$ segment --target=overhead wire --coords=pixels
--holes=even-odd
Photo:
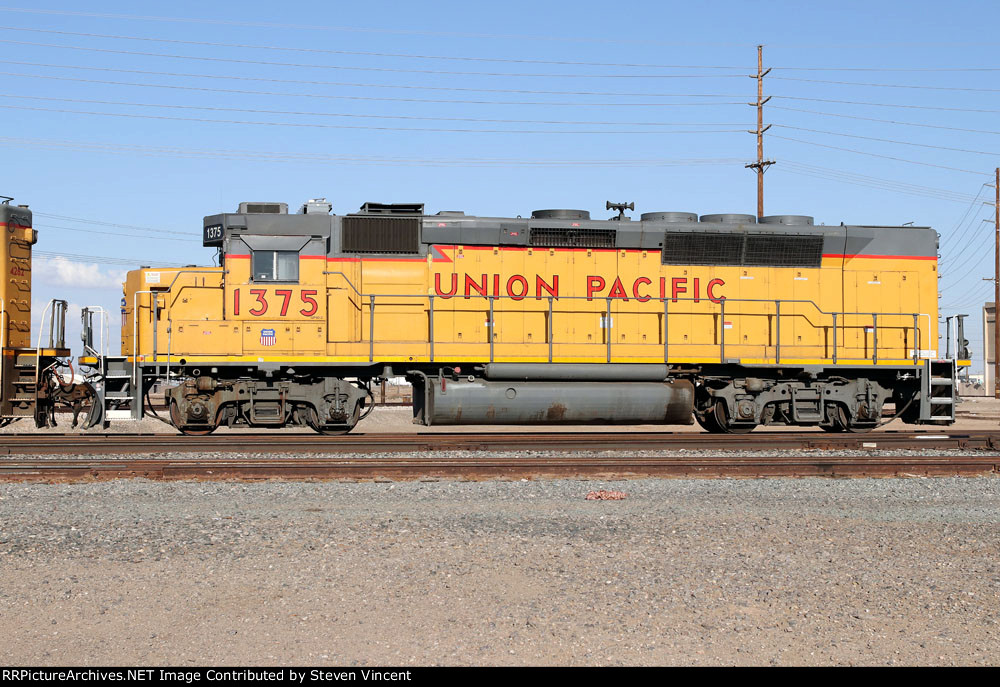
[[[344,118],[379,119],[418,121],[448,121],[472,123],[500,123],[566,125],[667,127],[672,126],[725,126],[738,127],[741,123],[654,122],[590,121],[568,120],[542,120],[454,117],[403,115],[384,115],[365,113],[345,113],[263,109],[152,103],[106,100],[8,94],[10,98],[81,104],[92,104],[147,108],[153,108],[224,112]]]
[[[457,133],[573,135],[581,135],[688,134],[743,133],[743,129],[717,130],[664,130],[660,131],[622,130],[568,130],[482,129],[370,126],[305,122],[275,122],[248,120],[215,119],[144,114],[100,112],[96,111],[22,106],[4,104],[0,104],[0,108],[27,111],[48,112],[124,118],[207,123],[283,127],[364,130],[395,131],[400,132],[434,132]]]
[[[0,60],[0,64],[5,64],[91,71],[206,79],[247,81],[318,86],[331,86],[386,89],[396,89],[451,92],[501,93],[525,95],[563,95],[570,96],[670,98],[746,98],[745,94],[733,94],[667,93],[564,90],[517,89],[485,88],[407,84],[387,84],[331,81],[302,79],[287,79],[271,77],[232,75],[218,75],[181,72],[142,70],[92,66],[56,64],[14,60]]]
[[[199,149],[100,142],[0,137],[0,145],[80,150],[114,153],[205,159],[225,159],[273,162],[359,164],[405,166],[456,167],[563,167],[574,166],[632,168],[703,165],[731,165],[741,163],[743,158],[661,158],[541,159],[474,157],[464,158],[411,158],[395,156],[386,156],[310,153],[278,151],[219,149]]]
[[[0,43],[15,45],[61,49],[97,53],[221,63],[284,67],[387,73],[488,77],[545,78],[573,79],[577,78],[596,79],[699,79],[746,78],[746,74],[583,74],[487,72],[415,69],[392,67],[383,67],[284,62],[261,60],[216,57],[200,55],[185,55],[81,46],[55,44],[9,39],[0,39]]]
[[[971,174],[982,177],[987,176],[985,172],[913,160],[892,156],[836,146],[784,136],[777,134],[767,134],[772,138],[824,148],[896,161],[900,162]]]
[[[746,105],[744,101],[719,101],[672,103],[616,103],[602,102],[598,103],[545,101],[522,101],[402,98],[314,93],[291,93],[287,92],[216,88],[130,81],[114,81],[0,71],[0,75],[6,76],[80,83],[177,90],[199,92],[262,96],[290,97],[358,101],[395,102],[439,104],[466,104],[500,106],[621,107],[712,107],[722,105]]]

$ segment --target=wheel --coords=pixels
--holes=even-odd
[[[834,425],[837,429],[831,431],[855,433],[866,433],[871,431],[878,426],[878,421],[870,425],[863,425],[856,423],[852,423],[848,418],[847,413],[843,406],[839,406],[838,411],[834,417]]]
[[[310,408],[306,416],[307,423],[313,430],[322,435],[332,436],[345,435],[354,429],[360,417],[360,404],[356,404],[351,420],[349,425],[320,425],[317,412],[314,408]]]
[[[749,433],[755,429],[757,425],[730,425],[726,408],[726,403],[722,400],[718,400],[711,408],[704,413],[704,419],[700,418],[696,413],[695,417],[699,424],[710,433],[720,433],[743,434]]]
[[[182,419],[176,402],[170,402],[170,415],[171,423],[183,434],[190,436],[204,436],[212,433],[218,427],[216,425],[206,428],[194,428],[182,426]]]

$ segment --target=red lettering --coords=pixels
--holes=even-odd
[[[628,298],[619,276],[618,278],[617,276],[607,297],[614,298],[618,298],[628,302]]]
[[[268,310],[268,305],[265,298],[266,290],[264,289],[250,289],[250,294],[256,297],[256,301],[260,304],[260,308],[253,308],[248,311],[250,315],[257,316],[261,316]]]
[[[287,315],[288,308],[291,298],[292,294],[291,290],[278,289],[275,293],[283,298],[283,301],[280,313],[279,315],[283,317]]]
[[[471,292],[474,291],[485,298],[488,294],[487,275],[482,273],[480,282],[476,282],[470,275],[466,274],[465,277],[464,292],[464,296],[466,299],[470,298]]]
[[[506,285],[507,294],[515,301],[523,300],[529,289],[528,283],[524,276],[514,275],[509,278]],[[522,289],[516,295],[512,287],[513,284],[520,284]]]
[[[675,277],[671,279],[672,301],[676,304],[679,294],[687,292],[686,284],[688,279],[681,277]]]
[[[307,310],[302,308],[299,312],[303,316],[308,317],[314,315],[318,310],[318,302],[312,297],[317,295],[317,290],[301,290],[300,297],[303,303],[311,304],[311,308]]]
[[[458,279],[457,274],[452,273],[450,276],[451,278],[450,290],[446,293],[442,291],[441,282],[441,273],[435,273],[435,291],[437,295],[446,298],[450,298],[456,294],[458,287]]]
[[[715,296],[713,291],[716,286],[724,286],[725,284],[724,280],[720,279],[712,279],[707,286],[706,292],[709,300],[715,303],[719,303],[721,300],[725,300],[725,296]]]
[[[650,296],[642,296],[639,292],[639,284],[651,285],[651,280],[645,277],[641,277],[636,279],[632,288],[633,296],[640,302],[646,302],[650,300]]]
[[[659,282],[659,295],[661,301],[665,300],[666,296],[666,277],[660,277]]]
[[[536,275],[536,299],[540,300],[542,297],[542,290],[546,291],[553,298],[558,299],[559,281],[559,275],[553,275],[551,287],[540,275]]]
[[[699,303],[700,301],[699,291],[699,286],[700,278],[693,278],[693,291],[694,303]]]
[[[589,301],[593,300],[593,295],[598,292],[604,289],[606,282],[601,276],[588,276],[587,281],[587,300]]]
[[[234,293],[234,315],[237,316],[240,314],[240,290],[235,288]]]
[[[500,297],[500,274],[495,274],[493,278],[493,297]]]

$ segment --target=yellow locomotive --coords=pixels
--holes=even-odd
[[[219,267],[145,268],[130,272],[124,285],[122,358],[131,369],[133,406],[153,382],[167,379],[171,420],[184,433],[207,433],[221,424],[273,427],[302,423],[327,434],[351,430],[368,404],[372,380],[404,374],[414,385],[414,421],[421,424],[624,423],[700,424],[711,432],[745,432],[763,424],[815,425],[831,431],[863,431],[879,425],[887,401],[905,422],[944,424],[954,421],[955,363],[937,357],[937,235],[930,227],[816,226],[810,217],[650,212],[631,220],[624,204],[607,204],[619,214],[597,221],[581,210],[539,210],[524,218],[476,217],[448,210],[428,215],[421,204],[364,204],[358,212],[337,216],[322,198],[289,215],[285,203],[242,203],[237,211],[204,218],[204,245],[218,249]]]
[[[32,316],[31,306],[32,248],[37,243],[37,232],[33,227],[33,216],[27,205],[11,205],[12,198],[0,195],[0,231],[4,232],[0,246],[0,262],[5,273],[0,282],[0,348],[2,355],[0,366],[0,427],[22,418],[32,418],[39,427],[54,421],[54,406],[63,389],[73,386],[72,381],[65,385],[55,371],[71,353],[65,344],[65,325],[66,301],[51,300],[43,311],[40,323],[41,327],[33,343],[31,334]],[[74,387],[78,401],[87,395]],[[92,394],[88,385],[87,392]]]

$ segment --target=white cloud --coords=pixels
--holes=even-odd
[[[120,288],[127,274],[127,270],[103,269],[98,264],[72,261],[62,257],[52,258],[35,258],[32,273],[33,280],[42,284],[75,288]]]

